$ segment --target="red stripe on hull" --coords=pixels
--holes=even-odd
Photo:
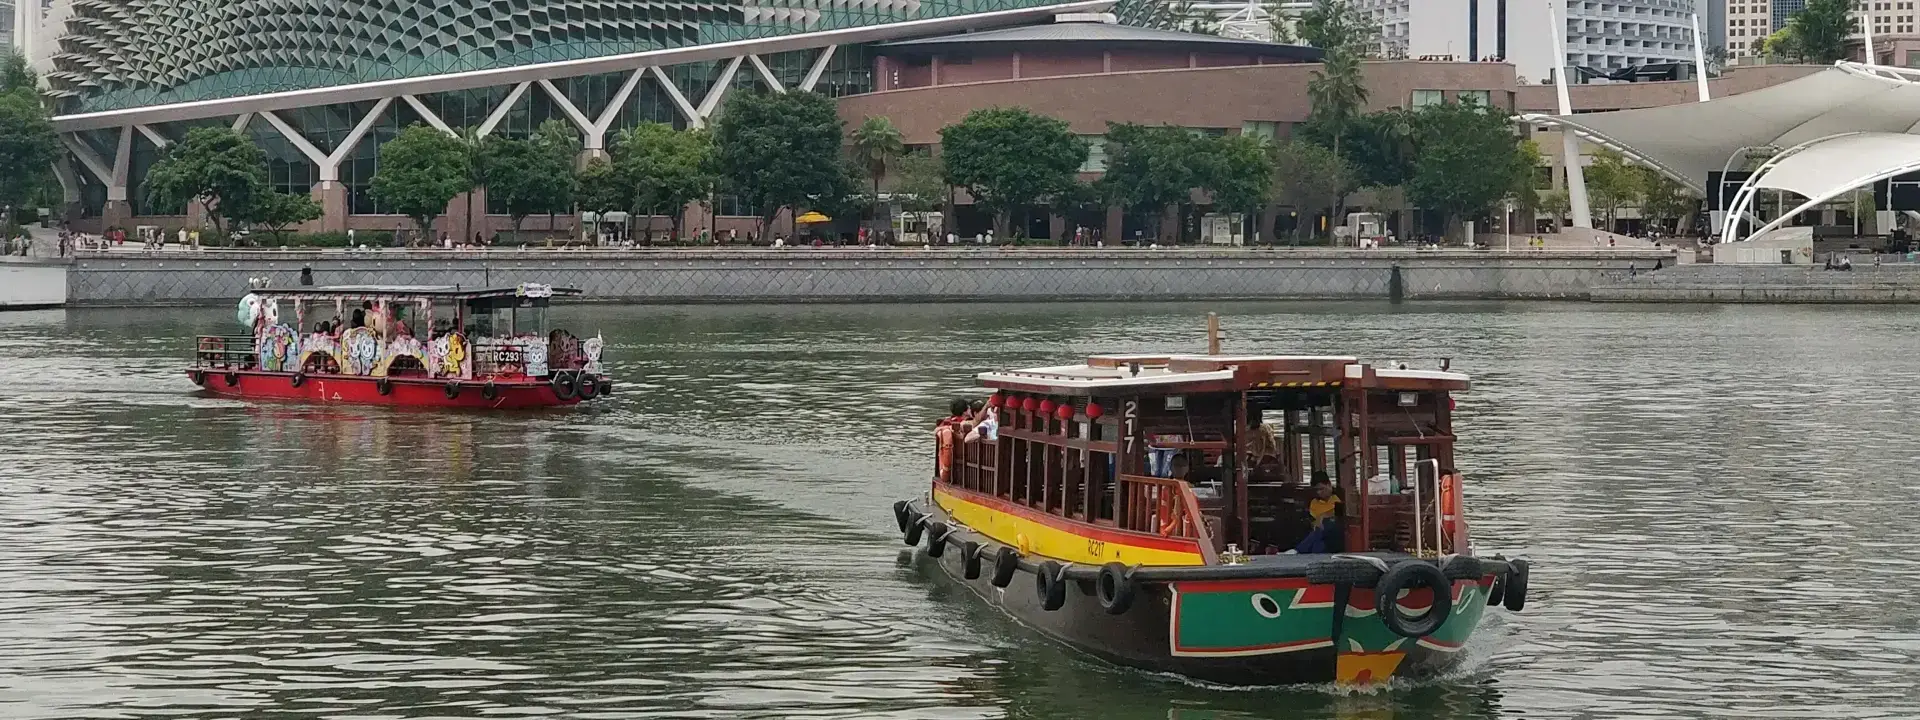
[[[578,399],[561,400],[547,383],[537,381],[509,383],[496,382],[497,397],[490,400],[483,396],[483,382],[464,381],[457,397],[447,398],[444,380],[391,378],[391,393],[383,395],[378,392],[378,378],[359,376],[309,375],[299,387],[292,386],[292,374],[255,371],[236,371],[237,384],[228,386],[226,371],[205,371],[203,389],[215,395],[241,398],[420,407],[505,409],[564,406],[579,403]]]
[[[1200,553],[1197,541],[1149,534],[1115,528],[1062,517],[1041,511],[1004,499],[949,485],[941,484],[938,489],[959,499],[1003,513],[1012,515],[1062,531],[1105,542],[1173,552]]]

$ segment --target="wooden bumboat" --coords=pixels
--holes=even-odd
[[[1079,364],[980,374],[977,382],[996,391],[986,402],[998,424],[997,439],[965,439],[959,425],[938,435],[935,478],[926,497],[896,503],[893,510],[907,545],[925,544],[923,557],[1020,621],[1076,648],[1121,664],[1225,685],[1355,684],[1434,676],[1458,665],[1487,605],[1524,608],[1529,570],[1525,560],[1477,556],[1471,543],[1454,462],[1453,394],[1469,389],[1469,377],[1445,370],[1387,369],[1339,356],[1099,355]],[[1308,479],[1323,479],[1340,501],[1332,521],[1316,524],[1305,512],[1315,494]],[[1318,526],[1326,546],[1289,553]]]
[[[252,330],[248,335],[198,336],[194,362],[186,371],[190,380],[211,394],[249,398],[410,406],[506,409],[569,405],[611,394],[612,383],[600,366],[603,341],[598,337],[581,339],[559,328],[549,331],[545,317],[552,297],[578,295],[580,290],[528,283],[512,287],[467,289],[451,286],[341,286],[254,290],[241,300],[237,319]],[[281,321],[279,302],[291,301],[292,324]]]

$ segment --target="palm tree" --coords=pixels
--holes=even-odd
[[[466,193],[466,231],[477,233],[474,221],[474,191],[487,184],[487,172],[489,168],[492,136],[481,135],[477,127],[464,127],[457,130],[456,134],[467,156],[471,184]],[[465,238],[459,238],[455,241],[464,242]],[[430,243],[433,238],[426,238]]]
[[[1312,74],[1308,87],[1312,117],[1323,122],[1333,135],[1335,153],[1339,154],[1339,143],[1352,119],[1360,115],[1369,98],[1369,92],[1365,84],[1359,54],[1350,48],[1334,48],[1326,51],[1321,69]]]
[[[887,117],[867,117],[862,125],[851,133],[851,153],[856,164],[867,172],[873,183],[872,216],[875,233],[880,231],[880,204],[879,189],[881,181],[888,171],[906,152],[901,134]]]

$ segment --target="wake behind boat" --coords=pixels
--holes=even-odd
[[[237,318],[252,331],[246,335],[198,337],[194,364],[186,370],[189,378],[210,393],[237,397],[435,407],[520,408],[569,405],[609,394],[613,385],[600,366],[603,341],[598,337],[582,339],[562,329],[548,330],[547,311],[552,297],[580,295],[580,290],[528,283],[512,287],[467,290],[454,286],[347,286],[257,289],[241,300]],[[291,324],[282,321],[281,300],[291,301]]]
[[[937,430],[936,469],[928,495],[893,507],[906,544],[926,543],[925,556],[983,598],[1051,637],[1121,664],[1232,685],[1378,682],[1393,677],[1427,678],[1457,665],[1488,604],[1522,610],[1527,593],[1527,562],[1475,556],[1463,508],[1463,477],[1455,471],[1454,394],[1469,389],[1469,377],[1456,372],[1378,368],[1344,356],[1101,355],[1078,364],[984,373],[977,380],[995,392],[974,410],[961,405]]]

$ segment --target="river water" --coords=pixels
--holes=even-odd
[[[244,403],[199,397],[177,370],[196,332],[229,332],[231,310],[86,310],[0,314],[0,718],[189,716],[855,718],[1909,718],[1920,716],[1920,565],[1907,545],[1920,499],[1911,426],[1920,391],[1920,316],[1904,308],[1295,303],[1188,305],[1019,305],[558,308],[559,325],[607,336],[619,393],[605,404],[567,411],[499,415]],[[1053,363],[1096,351],[1198,350],[1205,310],[1224,313],[1230,351],[1335,352],[1427,363],[1444,356],[1477,379],[1459,407],[1470,512],[1480,547],[1536,560],[1528,611],[1491,613],[1457,678],[1354,695],[1321,688],[1218,689],[1106,666],[1039,638],[903,556],[887,506],[925,489],[929,419],[980,370]]]

